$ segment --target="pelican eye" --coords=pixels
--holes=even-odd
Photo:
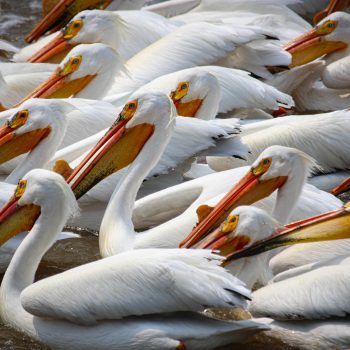
[[[23,193],[24,193],[26,188],[27,180],[20,180],[15,191],[15,197],[18,198],[22,197]]]
[[[272,162],[272,158],[270,156],[269,158],[265,158],[261,160],[257,166],[252,168],[252,171],[255,176],[260,176],[264,174],[269,168]]]
[[[77,19],[70,22],[63,31],[64,38],[67,40],[71,39],[76,36],[82,27],[83,26],[83,22],[81,19]]]
[[[72,61],[72,65],[73,63],[75,65],[80,63],[80,59],[76,58],[75,57]]]
[[[132,101],[128,102],[124,107],[119,116],[120,119],[123,120],[127,120],[131,119],[134,115],[138,105],[137,99]]]
[[[227,219],[221,226],[221,231],[225,233],[229,233],[234,231],[236,229],[238,222],[238,215],[230,215]]]
[[[8,125],[13,129],[15,129],[25,124],[28,118],[29,112],[28,110],[21,110],[16,113],[10,121],[9,119]]]
[[[185,83],[183,84],[182,84],[180,88],[183,89],[185,89],[189,86]]]
[[[329,20],[316,27],[316,30],[319,35],[326,35],[332,33],[337,26],[338,22],[333,20]]]

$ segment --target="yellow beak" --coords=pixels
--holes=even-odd
[[[289,66],[290,68],[302,65],[310,62],[326,54],[347,48],[347,44],[341,41],[328,41],[314,29],[311,29],[310,31],[298,37],[287,44],[284,48],[287,51],[292,55],[292,62]]]
[[[141,151],[143,147],[154,131],[154,125],[148,124],[139,124],[131,128],[127,128],[127,120],[121,120],[111,127],[111,128],[89,153],[79,165],[74,170],[67,180],[78,199],[99,182],[113,173],[127,166],[134,161],[134,160]]]
[[[17,106],[22,104],[25,101],[31,98],[68,98],[74,96],[82,90],[88,85],[95,75],[88,75],[84,77],[68,81],[65,80],[67,76],[62,74],[60,69],[57,69],[44,83],[39,86],[31,93],[22,100]]]
[[[0,129],[0,165],[20,155],[28,152],[35,148],[45,137],[47,137],[51,130],[50,128],[45,128],[41,129],[33,130],[29,132],[21,134],[16,134],[15,130],[4,124]]]
[[[39,206],[33,204],[21,206],[18,206],[18,198],[12,197],[7,204],[4,205],[0,210],[0,245],[2,245],[17,234],[30,230],[39,216],[41,210]]]

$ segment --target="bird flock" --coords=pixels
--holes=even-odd
[[[6,51],[9,59],[0,63],[0,271],[4,274],[0,289],[0,321],[52,349],[111,350],[173,350],[244,349],[246,343],[261,341],[263,348],[274,348],[263,337],[268,336],[294,349],[350,349],[350,206],[337,197],[350,189],[350,0],[170,0],[161,2],[141,0],[43,0],[43,17],[26,37],[27,45],[22,48],[0,39],[0,50]],[[100,259],[36,281],[35,275],[41,259],[57,240],[82,238],[78,235],[64,230],[66,224],[99,231]],[[227,319],[216,318],[212,308],[244,310],[246,316]]]

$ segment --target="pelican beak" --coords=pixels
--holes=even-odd
[[[66,80],[70,73],[65,73],[65,69],[57,68],[55,72],[43,83],[27,96],[19,103],[15,106],[21,105],[25,101],[31,98],[68,98],[74,96],[82,90],[89,84],[96,75],[88,75],[81,78]]]
[[[56,63],[60,62],[62,58],[66,55],[73,46],[65,37],[63,32],[59,32],[56,37],[27,60],[28,62],[35,63],[46,62],[51,62]]]
[[[292,56],[292,63],[288,66],[291,68],[305,64],[310,62],[324,55],[340,50],[347,48],[347,44],[341,41],[329,41],[325,39],[325,36],[330,33],[337,25],[335,21],[329,21],[329,25],[333,27],[328,30],[325,28],[314,28],[285,45],[284,49],[289,52]]]
[[[314,16],[313,20],[314,24],[316,24],[329,15],[334,12],[339,11],[345,10],[349,5],[349,0],[330,0],[329,5],[323,10],[319,12]]]
[[[261,164],[255,168],[252,168],[219,202],[210,212],[192,231],[180,244],[180,247],[189,248],[201,240],[222,223],[227,217],[230,212],[235,208],[242,205],[250,205],[263,198],[267,197],[277,189],[284,185],[287,179],[286,175],[266,180],[260,178],[263,173],[260,171]]]
[[[338,195],[342,193],[350,190],[350,178],[349,178],[345,180],[342,183],[336,187],[331,191],[333,195]]]
[[[78,13],[84,10],[97,8],[98,9],[103,9],[107,7],[111,2],[111,0],[60,0],[49,12],[34,28],[27,36],[25,40],[29,43],[36,40],[45,33],[49,31],[53,32],[58,30],[63,27]]]
[[[220,227],[215,230],[202,241],[194,248],[199,249],[210,249],[214,251],[218,251],[222,256],[230,256],[234,251],[239,251],[245,247],[250,243],[250,237],[247,235],[237,235],[232,231],[228,231],[225,227],[225,222]]]
[[[2,245],[17,234],[30,230],[39,216],[41,211],[40,206],[33,204],[25,205],[21,206],[17,204],[19,199],[16,195],[10,199],[8,203],[3,206],[0,210],[0,245]]]
[[[278,231],[269,238],[258,242],[244,249],[228,255],[225,263],[234,260],[245,257],[252,256],[280,247],[300,243],[309,243],[323,241],[342,239],[350,238],[350,218],[349,203],[342,207],[334,211],[325,213],[314,217],[287,225],[284,229]]]
[[[16,134],[15,129],[11,128],[9,125],[5,124],[0,129],[0,165],[20,155],[28,152],[35,148],[44,138],[48,136],[51,130],[50,128],[46,128],[33,130],[22,134]]]
[[[131,127],[127,127],[128,119],[119,119],[74,170],[67,180],[78,200],[82,196],[99,182],[113,173],[131,164],[141,151],[143,147],[154,131],[154,125],[145,123],[136,125]]]

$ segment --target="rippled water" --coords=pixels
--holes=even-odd
[[[85,263],[99,259],[98,241],[97,237],[91,235],[87,235],[80,239],[70,239],[56,243],[50,251],[45,256],[37,272],[37,280],[46,277]],[[11,43],[20,47],[24,45],[24,37],[30,31],[41,16],[41,0],[0,0],[0,38],[10,41]],[[30,339],[22,334],[17,332],[10,328],[0,325],[0,350],[30,350],[42,350],[47,348],[34,342]],[[295,350],[281,341],[277,341],[266,335],[260,335],[251,340],[249,345],[237,347],[227,347],[226,349],[252,350],[255,349],[274,349]],[[236,310],[217,310],[211,314],[217,318],[230,319],[239,319],[244,318],[247,316]]]

